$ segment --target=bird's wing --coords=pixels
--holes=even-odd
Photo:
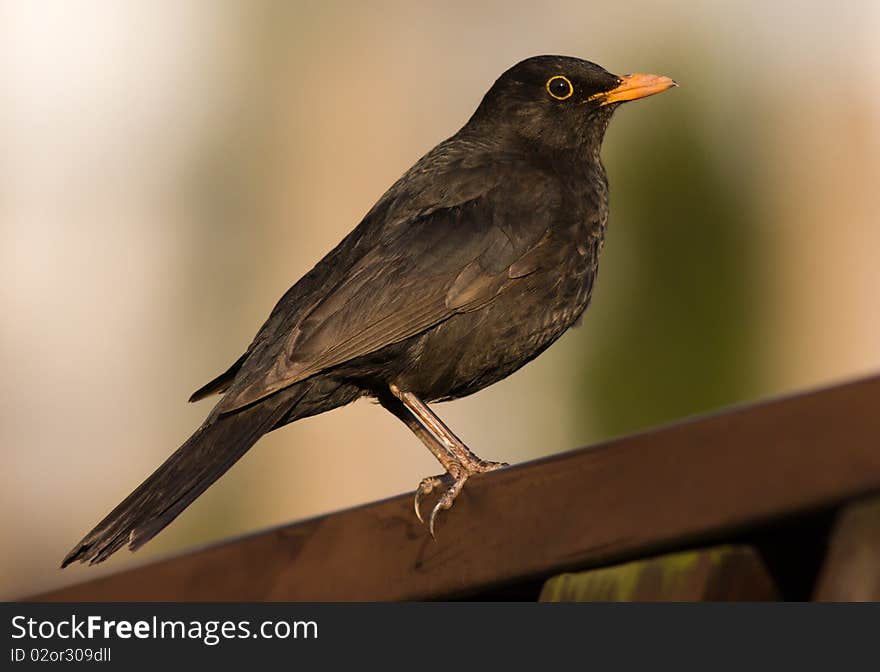
[[[261,356],[257,367],[244,365],[244,375],[229,390],[219,406],[223,413],[240,408],[315,374],[423,332],[455,314],[481,308],[517,279],[535,270],[531,254],[545,237],[562,197],[553,180],[543,173],[526,178],[520,173],[521,186],[495,183],[483,193],[452,207],[435,208],[394,229],[390,235],[378,239],[325,295],[272,348],[271,357]]]

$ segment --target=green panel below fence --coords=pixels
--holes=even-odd
[[[675,553],[604,568],[558,575],[548,580],[541,591],[540,600],[549,602],[588,601],[682,601],[769,600],[778,599],[778,592],[758,553],[750,546],[719,546],[711,548]]]

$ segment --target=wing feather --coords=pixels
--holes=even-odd
[[[313,304],[282,337],[269,358],[262,356],[259,373],[248,369],[248,361],[244,366],[246,376],[232,385],[219,406],[224,413],[249,404],[308,377],[419,334],[461,312],[478,309],[532,269],[529,252],[542,244],[552,221],[555,193],[545,176],[538,173],[511,194],[510,184],[499,190],[497,181],[488,183],[491,188],[465,202],[458,202],[452,207],[434,207],[402,226],[396,222],[394,236],[378,237],[341,279]],[[531,196],[537,192],[547,201],[536,208]]]

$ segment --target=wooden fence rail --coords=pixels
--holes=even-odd
[[[736,409],[520,465],[471,479],[451,512],[439,520],[437,541],[432,541],[413,514],[410,494],[258,533],[32,598],[51,601],[304,600],[401,600],[503,595],[505,587],[530,585],[565,571],[583,570],[663,552],[693,548],[698,544],[724,542],[814,512],[832,512],[843,504],[880,491],[880,376]]]

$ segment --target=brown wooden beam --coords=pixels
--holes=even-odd
[[[744,407],[517,466],[473,479],[439,524],[437,541],[432,541],[414,517],[410,494],[219,544],[215,546],[39,596],[40,600],[392,600],[438,598],[468,594],[500,585],[636,557],[661,549],[673,549],[700,539],[720,539],[730,531],[799,512],[827,507],[880,489],[880,376],[788,398]]]

